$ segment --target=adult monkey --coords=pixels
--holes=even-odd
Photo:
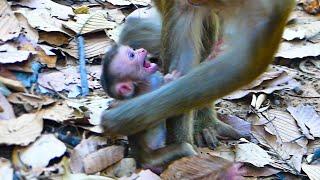
[[[290,12],[294,6],[294,0],[186,0],[156,0],[155,3],[162,15],[163,22],[162,27],[162,41],[161,58],[164,63],[165,71],[176,69],[183,73],[189,72],[181,78],[152,92],[133,99],[116,108],[103,112],[102,119],[106,132],[115,134],[130,135],[141,131],[165,118],[177,116],[168,120],[168,131],[170,143],[176,143],[187,142],[192,144],[192,125],[189,116],[180,114],[187,114],[193,109],[202,108],[209,105],[214,100],[225,95],[250,82],[262,73],[271,61],[278,47],[285,24]],[[225,41],[229,47],[213,61],[205,62],[197,67],[201,60],[206,58],[210,53],[211,48],[205,49],[203,47],[212,47],[217,40],[216,12],[224,21],[224,31]],[[212,116],[206,118],[214,136],[226,133],[224,129],[220,130],[220,125],[212,122]],[[163,152],[164,158],[171,159],[178,155],[167,150]],[[208,107],[205,114],[210,112]]]

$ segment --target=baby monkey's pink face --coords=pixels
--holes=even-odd
[[[118,48],[118,53],[115,55],[110,67],[111,72],[122,77],[127,76],[139,79],[143,79],[147,76],[148,76],[154,73],[158,70],[158,66],[154,63],[149,62],[147,59],[147,54],[148,52],[144,49],[140,49],[134,50],[131,48],[127,46],[120,46],[119,50]]]

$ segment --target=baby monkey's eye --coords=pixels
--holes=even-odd
[[[132,52],[128,52],[130,53],[128,55],[130,60],[133,60],[135,56],[136,55]]]

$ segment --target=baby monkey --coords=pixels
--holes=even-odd
[[[118,100],[126,100],[154,90],[167,83],[179,77],[179,73],[176,71],[170,74],[162,75],[158,70],[158,65],[150,62],[147,59],[148,52],[144,49],[139,49],[135,50],[128,46],[114,44],[111,48],[105,55],[102,69],[101,82],[103,88],[109,96]],[[192,146],[189,143],[175,144],[165,147],[166,135],[165,119],[159,123],[154,125],[149,129],[130,136],[128,138],[132,156],[145,168],[149,168],[159,174],[170,162],[185,156],[195,155],[196,153]]]

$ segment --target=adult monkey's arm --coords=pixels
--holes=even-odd
[[[161,120],[172,116],[181,114],[195,108],[203,107],[218,98],[224,96],[242,86],[249,83],[262,73],[271,62],[279,44],[286,21],[294,5],[294,0],[232,0],[212,0],[209,2],[210,7],[223,7],[221,13],[228,14],[225,18],[226,31],[225,32],[229,37],[229,49],[212,61],[207,62],[202,64],[183,77],[148,94],[135,98],[116,108],[111,110],[105,111],[102,116],[103,125],[107,133],[130,135],[145,129]]]

